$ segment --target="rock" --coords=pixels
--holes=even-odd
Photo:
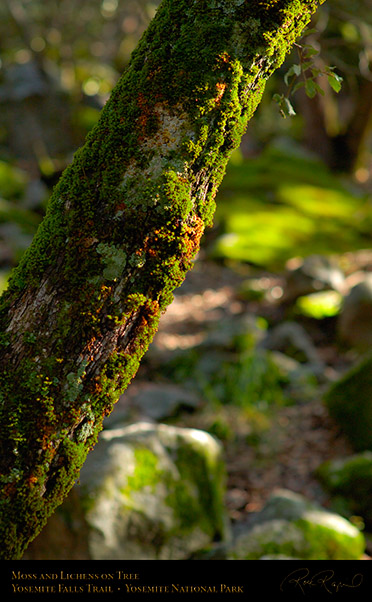
[[[301,296],[310,294],[318,291],[330,289],[339,291],[343,288],[345,277],[339,266],[334,258],[320,255],[312,255],[302,259],[293,259],[289,261],[287,265],[288,269],[286,276],[286,284],[284,296],[284,301],[292,301]]]
[[[318,394],[318,385],[317,380],[313,372],[309,366],[301,363],[286,355],[278,351],[272,351],[270,355],[272,361],[276,365],[286,384],[284,388],[285,392],[292,401],[299,402],[305,402],[314,399]]]
[[[149,383],[135,380],[129,387],[124,394],[120,397],[111,414],[105,419],[104,428],[110,428],[114,427],[119,423],[127,423],[146,419],[150,419],[156,421],[160,421],[175,415],[182,409],[186,408],[190,410],[194,410],[200,406],[201,400],[196,394],[180,386],[167,383]]]
[[[355,451],[372,450],[372,355],[367,355],[362,361],[357,364],[340,379],[332,385],[325,395],[324,400],[330,415],[338,424],[340,428],[350,441]]]
[[[317,476],[326,491],[330,492],[335,499],[335,505],[340,506],[342,502],[344,507],[348,512],[349,516],[358,516],[362,517],[368,529],[372,528],[372,452],[366,451],[346,458],[325,462],[317,469]]]
[[[74,547],[70,540],[76,538],[76,527],[80,529],[80,548],[86,552],[82,559],[152,560],[187,559],[196,551],[211,545],[215,541],[224,541],[228,535],[228,528],[224,505],[224,466],[221,459],[221,446],[214,438],[203,431],[144,423],[139,423],[131,426],[103,431],[95,448],[88,457],[81,471],[79,483],[72,489],[73,503],[69,497],[56,512],[64,527],[65,536],[70,529],[70,539],[67,549]],[[28,551],[28,558],[51,558],[50,554],[40,557],[40,550],[55,549],[55,559],[66,558],[64,549],[58,549],[53,540],[62,537],[47,526]]]
[[[280,324],[271,330],[258,346],[267,349],[280,352],[298,361],[303,364],[310,364],[314,373],[320,376],[324,371],[324,366],[319,357],[316,349],[309,336],[301,325],[291,321],[287,321]]]
[[[344,299],[343,306],[338,321],[338,333],[342,342],[356,348],[361,351],[366,351],[372,344],[372,274],[365,274],[363,281],[353,286]]]
[[[365,545],[364,538],[360,531],[347,520],[336,514],[327,511],[302,496],[286,490],[279,490],[271,496],[264,508],[256,517],[250,528],[239,534],[230,549],[229,559],[260,559],[279,555],[291,558],[314,560],[359,559],[363,554]]]

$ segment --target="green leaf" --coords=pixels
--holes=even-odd
[[[317,92],[316,85],[313,79],[307,79],[305,84],[305,88],[306,94],[309,98],[314,98]]]
[[[321,94],[323,97],[324,95],[325,94],[323,89],[318,85],[316,81],[314,81],[314,85],[317,93]]]
[[[288,84],[289,78],[292,76],[296,76],[298,77],[301,73],[301,66],[298,64],[293,64],[284,76],[284,80],[287,86]]]
[[[304,46],[303,47],[304,51],[304,55],[308,58],[319,53],[319,51],[312,46],[310,45],[306,45]]]
[[[333,73],[329,73],[328,76],[328,80],[329,84],[336,93],[337,93],[341,90],[343,78]]]
[[[283,95],[280,95],[276,93],[277,94],[274,94],[272,98],[274,99],[272,100],[279,104],[281,104],[283,97]]]
[[[305,84],[305,82],[303,81],[298,82],[295,86],[294,86],[292,90],[292,94],[294,94],[298,89],[302,88]]]
[[[313,67],[313,63],[310,59],[310,61],[306,61],[302,63],[302,71],[304,72],[308,69]]]

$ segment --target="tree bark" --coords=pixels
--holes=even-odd
[[[12,276],[0,308],[0,375],[1,558],[18,558],[74,484],[86,456],[95,443],[105,417],[137,371],[138,365],[156,330],[160,315],[172,299],[172,292],[182,281],[198,248],[205,227],[211,224],[216,193],[232,150],[238,146],[247,123],[260,100],[266,79],[283,62],[285,55],[322,0],[164,0],[133,55],[131,63],[113,91],[95,127],[62,176],[51,197],[46,216],[32,244]]]

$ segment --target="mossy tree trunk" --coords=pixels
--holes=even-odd
[[[212,220],[215,196],[231,151],[238,146],[247,123],[260,100],[267,77],[282,63],[285,55],[322,0],[163,0],[155,17],[140,42],[127,69],[113,91],[95,127],[62,176],[51,197],[46,216],[2,298],[0,312],[0,376],[1,552],[2,559],[18,559],[75,482],[86,455],[94,444],[105,417],[137,371],[138,365],[156,330],[160,315],[172,299],[172,292],[182,281],[199,246],[200,236]]]

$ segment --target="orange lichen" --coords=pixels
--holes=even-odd
[[[185,254],[187,259],[191,259],[195,254],[199,248],[200,244],[200,240],[205,228],[204,223],[202,219],[195,215],[191,226],[184,224],[183,231],[184,235],[183,239],[185,250]]]
[[[216,105],[218,105],[224,93],[227,86],[228,85],[224,82],[218,82],[216,85],[217,91],[218,91],[217,95],[214,100],[215,100]]]
[[[38,482],[38,478],[36,476],[32,475],[28,477],[27,482],[30,487],[32,487]]]

